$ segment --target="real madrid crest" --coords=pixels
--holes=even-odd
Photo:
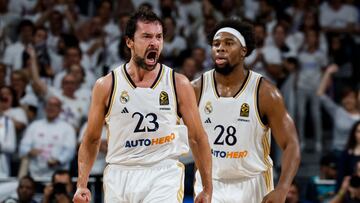
[[[124,91],[121,92],[120,101],[120,102],[124,104],[128,102],[129,101],[129,97],[128,92],[124,90]]]
[[[159,101],[160,105],[169,105],[169,100],[168,93],[164,91],[161,91],[160,95],[159,96]]]
[[[206,114],[210,114],[213,110],[213,109],[212,105],[210,101],[208,101],[205,106],[204,111]]]
[[[240,116],[245,117],[249,117],[249,105],[247,103],[243,103],[241,106],[240,111]]]

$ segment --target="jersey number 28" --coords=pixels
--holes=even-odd
[[[225,140],[223,137],[225,131],[225,127],[222,125],[218,125],[213,129],[216,131],[218,127],[220,130],[220,132],[216,139],[215,138],[214,144],[217,145],[224,145],[224,142],[226,142],[226,144],[232,146],[236,144],[237,140],[236,135],[235,137],[236,132],[236,128],[233,126],[228,126],[226,129]]]

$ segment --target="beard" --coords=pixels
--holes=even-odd
[[[215,71],[220,74],[223,75],[227,76],[228,75],[233,72],[234,68],[235,70],[236,65],[230,65],[228,62],[224,67],[220,67],[215,64]]]
[[[151,66],[150,66],[145,63],[145,59],[144,58],[137,55],[134,56],[134,61],[136,64],[136,65],[145,70],[150,71],[154,70],[158,62],[157,59],[155,65]]]
[[[147,65],[145,61],[146,60],[145,57],[147,57],[149,53],[150,52],[155,50],[151,48],[148,48],[145,52],[144,57],[142,57],[139,55],[134,53],[134,61],[136,65],[145,70],[150,71],[154,70],[155,69],[159,59],[159,58],[155,56],[157,55],[154,56],[155,64],[153,65]],[[157,51],[156,49],[155,51]],[[135,53],[135,50],[134,51]]]

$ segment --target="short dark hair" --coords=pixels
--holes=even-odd
[[[237,30],[238,31],[242,34],[245,40],[247,51],[246,56],[249,56],[255,47],[255,41],[253,27],[252,25],[246,22],[243,22],[237,19],[227,19],[223,21],[222,21],[216,25],[214,29],[212,31],[208,36],[208,41],[211,46],[214,37],[217,31],[222,28],[226,27],[230,27]]]
[[[71,182],[71,176],[70,171],[62,169],[58,169],[60,170],[56,170],[53,174],[51,180],[52,183],[55,183],[55,179],[56,175],[69,175],[70,179]]]
[[[31,27],[31,28],[34,32],[35,27],[34,23],[31,21],[27,19],[20,21],[19,25],[18,23],[17,32],[20,33],[23,29],[25,27]]]
[[[35,180],[29,175],[24,175],[26,176],[21,177],[19,181],[19,182],[26,179],[30,181],[34,189],[36,185],[36,184]]]
[[[147,22],[157,22],[162,25],[163,33],[165,36],[166,30],[163,21],[152,11],[148,9],[139,9],[131,16],[127,23],[125,31],[125,36],[131,39],[133,39],[137,28],[137,23],[138,21]]]

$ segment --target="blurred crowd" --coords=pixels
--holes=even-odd
[[[347,193],[352,190],[355,179],[350,177],[360,173],[360,45],[360,2],[352,0],[191,0],[0,0],[0,184],[12,177],[19,177],[18,194],[4,202],[23,202],[18,199],[28,198],[37,189],[36,180],[47,178],[52,184],[44,188],[40,201],[49,203],[51,198],[59,202],[69,202],[72,191],[71,178],[77,175],[76,154],[85,127],[92,87],[97,79],[130,59],[124,33],[127,21],[134,10],[142,7],[151,9],[163,19],[166,30],[162,55],[160,61],[193,80],[212,67],[212,63],[207,36],[216,23],[226,18],[237,18],[253,24],[256,48],[245,61],[246,68],[261,73],[281,90],[286,105],[297,126],[302,150],[313,150],[327,155],[322,158],[319,175],[310,180],[308,187],[313,193],[321,186],[319,193],[302,195],[308,202],[346,202]],[[96,180],[97,190],[101,193],[99,187],[107,150],[105,128],[99,154],[92,173]],[[289,203],[301,202],[289,193]],[[295,183],[291,192],[299,193],[299,185]],[[275,152],[275,167],[279,167]]]

